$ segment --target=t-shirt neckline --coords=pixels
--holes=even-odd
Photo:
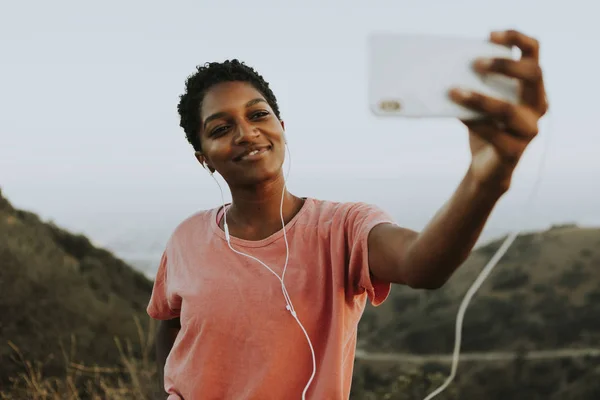
[[[306,211],[313,206],[313,199],[305,196],[304,203],[298,212],[285,226],[285,228],[280,229],[268,237],[257,241],[243,239],[230,235],[230,240],[231,244],[235,244],[240,246],[257,248],[266,246],[274,242],[283,237],[285,229],[287,235],[293,227]],[[223,208],[223,205],[213,209],[213,210],[210,214],[210,225],[214,233],[223,240],[226,241],[225,233],[217,223],[217,217],[219,213]],[[230,206],[231,203],[226,203],[225,206]]]

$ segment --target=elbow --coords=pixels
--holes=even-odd
[[[421,285],[420,289],[428,290],[433,291],[431,290],[436,290],[440,289],[446,284],[447,280],[448,279],[439,279],[435,280],[430,280]]]
[[[423,290],[437,290],[444,286],[444,285],[450,277],[444,272],[448,270],[438,262],[432,260],[430,257],[422,255],[427,254],[419,251],[415,240],[410,246],[398,268],[403,273],[399,274],[403,277],[403,283],[412,289]]]
[[[404,270],[405,284],[413,289],[432,290],[436,290],[441,288],[447,283],[456,267],[453,263],[445,262],[443,263],[437,262],[429,257],[406,257],[404,264]]]
[[[425,279],[412,280],[406,284],[413,289],[424,290],[437,290],[443,287],[447,281],[447,279],[433,279],[429,278]]]
[[[430,253],[419,252],[413,243],[406,255],[398,267],[398,269],[403,277],[406,285],[414,289],[435,290],[442,288],[450,278],[453,272],[459,264],[449,261],[447,255],[442,263],[438,256],[434,256]]]
[[[446,284],[450,277],[447,273],[441,272],[445,270],[436,269],[432,270],[428,270],[424,268],[418,268],[415,274],[411,274],[412,276],[408,276],[405,283],[410,287],[414,289],[425,290],[436,290],[442,288]]]

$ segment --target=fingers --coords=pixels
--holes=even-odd
[[[542,77],[542,71],[540,66],[534,59],[523,59],[518,61],[509,59],[499,58],[493,59],[479,59],[474,62],[474,69],[478,72],[483,74],[490,73],[497,73],[527,81],[529,83],[537,83]]]
[[[508,60],[500,61],[496,59],[485,62],[481,65],[474,67],[484,70],[486,65],[496,70],[491,71],[505,74],[523,80],[522,91],[522,102],[537,111],[541,117],[548,111],[548,105],[543,76],[539,61],[540,46],[539,42],[535,39],[515,30],[509,30],[505,31],[492,32],[489,39],[494,43],[509,46],[516,46],[521,50],[522,56],[520,61]],[[480,61],[475,64],[480,64],[483,62]]]
[[[522,140],[516,137],[507,134],[499,133],[494,124],[487,120],[469,121],[465,123],[471,132],[475,134],[485,141],[491,144],[498,153],[508,162],[513,164],[517,163],[524,151],[527,145],[527,141]]]
[[[501,129],[527,142],[533,139],[538,133],[538,125],[539,115],[533,110],[528,107],[520,106],[478,93],[457,89],[450,90],[450,96],[453,101],[475,111],[477,111],[491,118],[499,123]]]
[[[492,32],[490,36],[490,41],[494,43],[506,46],[515,46],[521,50],[522,57],[527,58],[531,58],[537,61],[539,60],[539,51],[540,49],[539,42],[535,39],[515,30],[508,30],[506,31],[500,31]]]

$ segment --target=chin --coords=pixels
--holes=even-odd
[[[258,184],[259,183],[264,183],[270,181],[274,181],[278,179],[281,175],[281,169],[276,170],[269,170],[253,171],[248,174],[248,181],[253,181]]]
[[[246,171],[242,174],[237,174],[235,178],[235,183],[245,186],[257,185],[266,183],[270,181],[274,181],[280,178],[283,174],[282,168],[281,167],[277,168],[254,168],[251,170]]]

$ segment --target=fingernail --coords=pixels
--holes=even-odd
[[[472,92],[464,89],[459,88],[455,88],[450,91],[450,95],[455,98],[460,99],[465,99],[469,98],[472,94]]]
[[[490,36],[492,40],[501,40],[504,38],[505,34],[505,32],[503,31],[493,31]]]
[[[493,60],[489,59],[483,58],[481,59],[477,59],[473,64],[474,69],[479,72],[484,72],[488,71],[491,66]]]

